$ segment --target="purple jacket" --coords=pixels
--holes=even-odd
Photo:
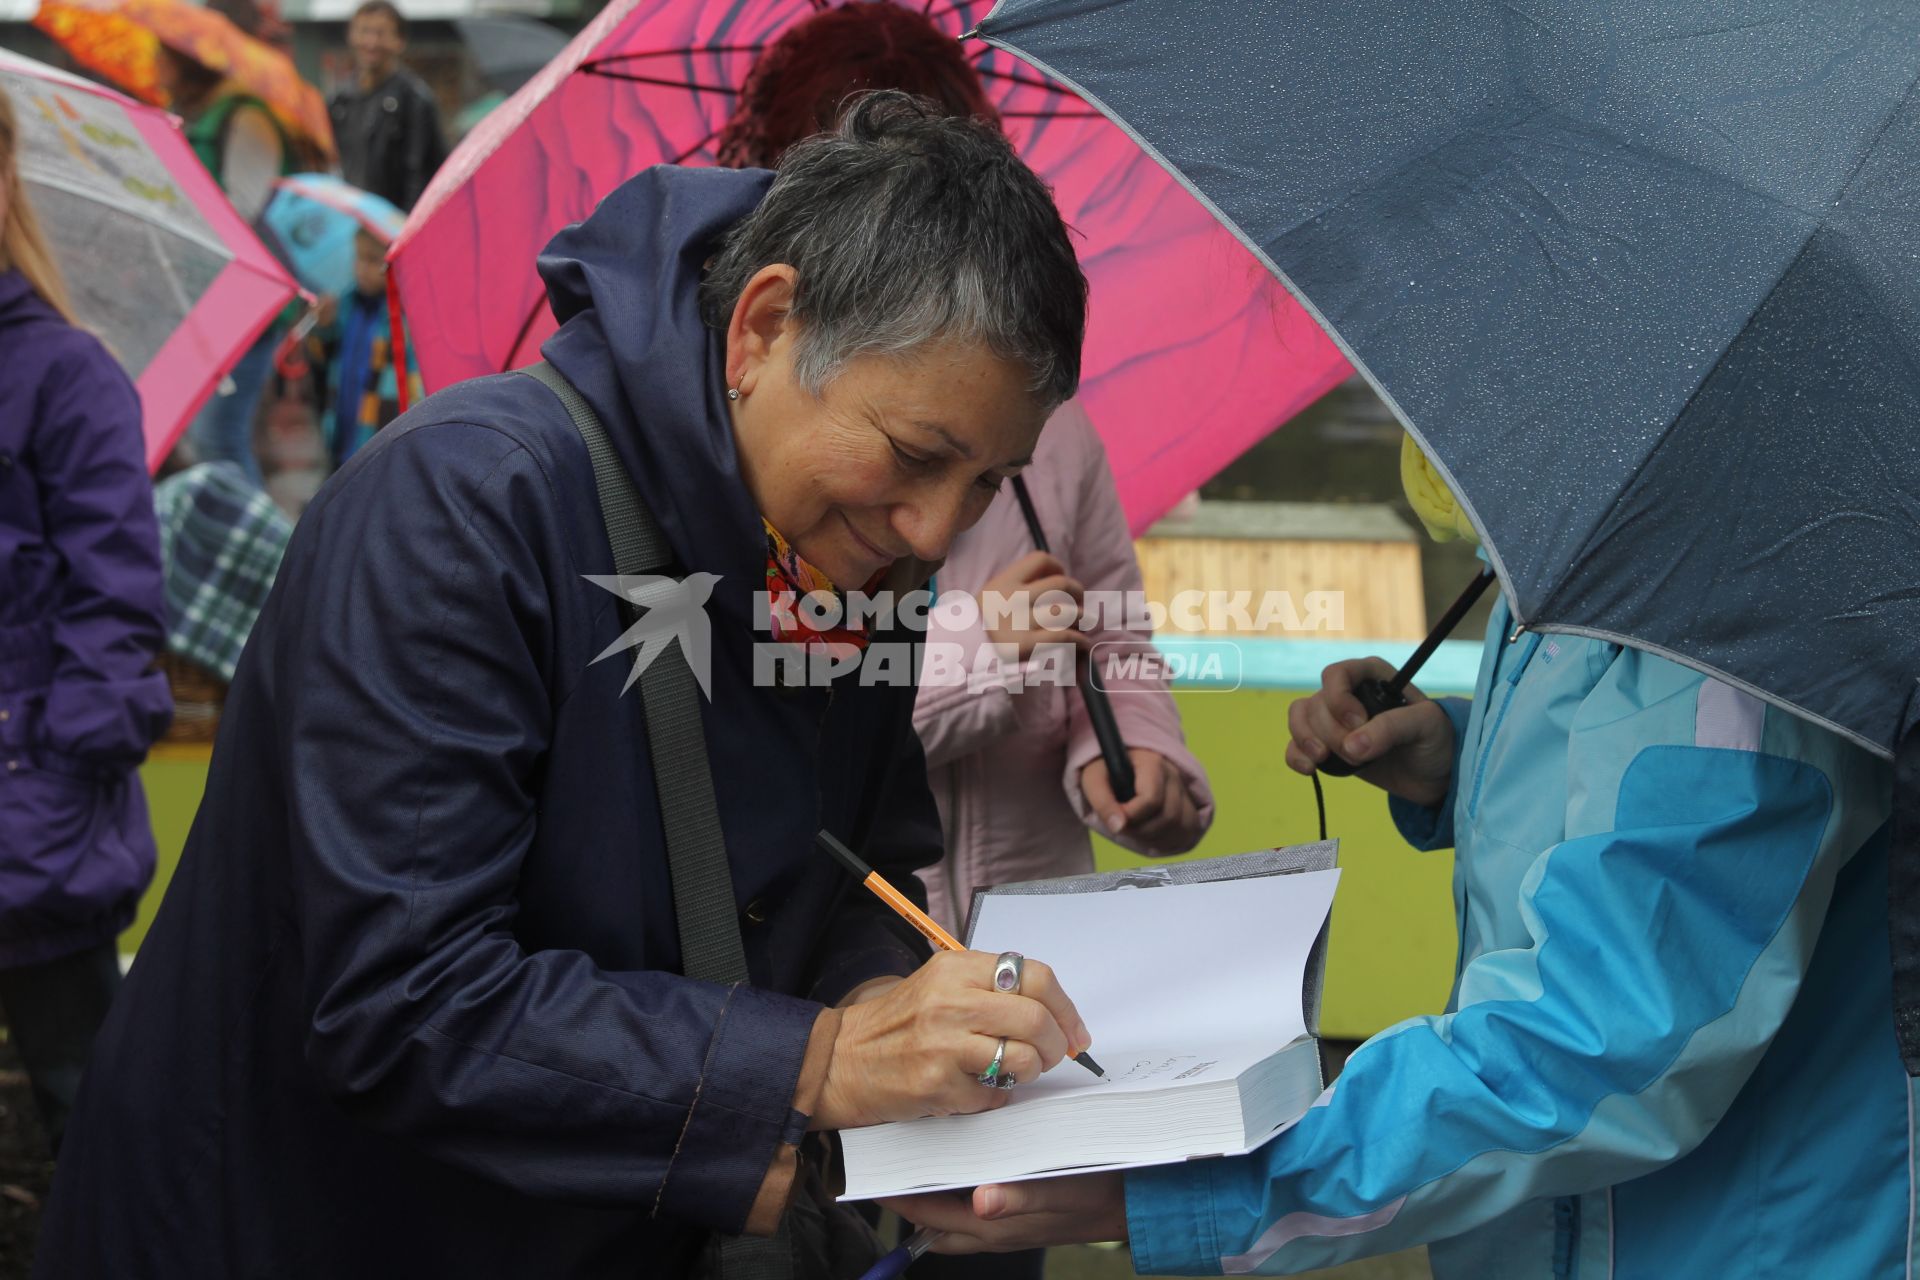
[[[151,487],[146,473],[138,397],[124,372],[96,339],[66,322],[14,271],[0,272],[0,586],[0,968],[41,962],[110,940],[129,924],[154,867],[155,849],[136,767],[171,719],[171,702],[165,677],[150,668],[164,638],[164,598]]]

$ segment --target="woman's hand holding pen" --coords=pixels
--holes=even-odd
[[[1075,1007],[1046,965],[1027,959],[1018,994],[993,990],[994,954],[962,951],[938,953],[915,974],[842,1010],[824,1085],[812,1117],[812,1127],[821,1130],[849,1128],[924,1116],[980,1112],[1007,1104],[1009,1092],[981,1086],[977,1078],[991,1064],[1002,1036],[1007,1040],[1001,1068],[1026,1081],[1090,1046],[1091,1038]]]

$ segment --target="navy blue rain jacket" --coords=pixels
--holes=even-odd
[[[740,474],[725,407],[721,342],[698,322],[694,289],[715,238],[764,194],[767,174],[654,169],[632,180],[552,244],[540,263],[561,328],[544,352],[597,409],[686,569],[713,572],[714,693],[703,722],[754,983],[731,989],[677,977],[680,955],[643,715],[624,660],[590,663],[623,629],[615,597],[582,577],[613,572],[586,448],[550,391],[523,375],[482,378],[433,397],[393,425],[334,479],[305,515],[235,677],[203,804],[176,879],[101,1038],[61,1160],[35,1275],[53,1278],[582,1278],[678,1275],[708,1229],[740,1229],[786,1125],[807,1037],[821,1006],[873,976],[911,972],[925,955],[919,938],[810,844],[819,826],[845,834],[899,886],[939,855],[939,827],[910,721],[911,687],[755,688],[751,593],[764,587],[764,533]]]

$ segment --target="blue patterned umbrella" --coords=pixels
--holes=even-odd
[[[261,221],[274,246],[303,287],[316,294],[344,297],[353,291],[355,233],[364,228],[384,244],[390,244],[405,222],[405,214],[385,199],[326,174],[300,174],[281,179]]]

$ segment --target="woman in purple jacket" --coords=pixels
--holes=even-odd
[[[162,577],[137,396],[127,377],[99,341],[74,325],[63,284],[24,195],[15,158],[18,135],[11,103],[0,93],[0,367],[0,1003],[56,1148],[94,1035],[120,982],[115,938],[130,922],[154,867],[155,849],[136,767],[171,717],[166,679],[152,668],[164,635]]]

